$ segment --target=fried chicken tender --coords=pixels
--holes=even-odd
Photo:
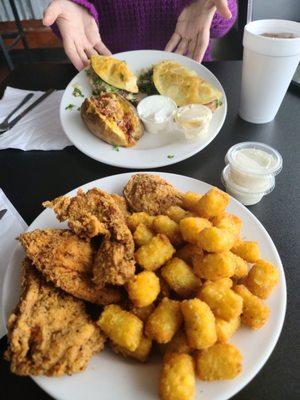
[[[19,375],[35,375],[58,376],[79,372],[85,369],[89,360],[93,354],[103,349],[105,340],[99,329],[86,312],[84,302],[71,296],[56,288],[45,280],[39,272],[31,264],[27,258],[24,262],[25,272],[22,282],[23,293],[16,309],[10,316],[8,322],[8,348],[4,356],[10,363],[12,372]]]
[[[130,209],[136,212],[145,212],[151,215],[155,215],[166,214],[167,210],[172,206],[181,206],[182,202],[182,194],[174,187],[169,183],[157,175],[145,174],[137,174],[132,176],[124,188],[124,196]]]
[[[44,230],[37,230],[21,234],[18,238],[22,245],[28,257],[47,280],[52,282],[56,286],[73,295],[74,296],[89,302],[102,305],[119,302],[120,300],[120,292],[115,288],[105,288],[95,285],[92,281],[92,271],[94,250],[89,240],[81,239],[72,232],[64,229],[48,229]]]
[[[85,193],[79,189],[76,196],[72,198],[65,196],[58,197],[51,202],[45,202],[43,206],[52,208],[56,214],[59,221],[68,221],[69,227],[79,236],[85,238],[90,238],[101,235],[105,235],[98,251],[94,261],[93,272],[93,279],[94,283],[100,286],[105,286],[105,284],[122,285],[127,282],[130,277],[134,275],[135,270],[134,255],[134,242],[123,213],[112,196],[98,188],[94,188]]]

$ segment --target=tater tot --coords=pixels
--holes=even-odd
[[[248,263],[243,259],[230,251],[229,253],[233,260],[235,265],[235,269],[234,273],[233,278],[237,279],[241,279],[248,275]]]
[[[174,253],[175,253],[175,249],[170,242],[166,235],[158,234],[151,239],[148,243],[140,247],[135,253],[135,258],[138,264],[147,270],[151,270],[153,271],[158,269],[170,259],[171,259]]]
[[[143,224],[139,224],[133,234],[133,238],[135,242],[136,245],[141,246],[147,244],[154,236],[154,234],[152,230],[147,226]]]
[[[230,214],[226,212],[224,212],[224,213],[212,218],[212,221],[213,225],[221,229],[227,230],[237,236],[239,237],[242,224],[242,222],[240,218],[232,214]]]
[[[260,259],[260,252],[258,243],[254,241],[240,241],[232,247],[231,251],[238,256],[250,263],[254,263]]]
[[[215,217],[223,213],[228,205],[230,200],[230,196],[226,193],[222,191],[217,188],[213,187],[213,188],[209,190],[206,194],[202,196],[198,203],[195,205],[194,210],[199,216],[206,218],[210,218]]]
[[[194,273],[192,268],[186,263],[182,260],[178,258],[174,257],[162,268],[161,273],[162,276],[170,287],[173,290],[180,296],[185,298],[189,297],[194,296],[201,285],[201,281]]]
[[[235,235],[225,230],[214,227],[209,227],[204,229],[200,232],[198,237],[197,244],[205,250],[209,252],[215,252],[217,253],[227,251],[231,249],[235,242]]]
[[[242,367],[242,356],[238,348],[232,344],[226,343],[217,343],[211,347],[196,354],[196,370],[198,378],[205,381],[224,380],[232,379],[236,377],[241,371]]]
[[[176,252],[175,256],[183,260],[190,265],[192,265],[194,257],[203,257],[203,250],[199,247],[196,245],[189,243],[188,243],[185,245]]]
[[[104,333],[116,344],[130,351],[135,351],[139,344],[142,336],[143,330],[143,323],[141,320],[131,313],[123,310],[117,305],[112,304],[105,307],[97,323]]]
[[[188,344],[187,338],[184,330],[180,329],[175,335],[169,343],[163,344],[160,345],[160,349],[163,354],[167,353],[171,353],[175,352],[180,353],[184,353],[188,354],[192,352],[192,350]]]
[[[229,278],[234,275],[235,271],[235,264],[228,251],[221,253],[217,253],[207,254],[200,258],[193,258],[193,268],[195,273],[198,277],[214,281],[220,279],[225,278]]]
[[[175,353],[167,353],[164,358],[159,383],[159,395],[161,400],[194,400],[195,396],[195,376],[193,359],[189,354]]]
[[[211,226],[211,222],[204,218],[192,217],[182,219],[179,223],[179,226],[181,234],[182,234],[183,240],[197,245],[198,243],[198,239],[200,232],[207,228]]]
[[[126,287],[128,294],[129,298],[133,304],[137,307],[145,307],[153,303],[157,297],[160,291],[160,283],[159,279],[154,272],[150,271],[144,271],[134,276],[127,282]]]
[[[190,211],[193,211],[195,207],[198,203],[202,197],[202,195],[200,194],[189,191],[183,195],[183,208]]]
[[[238,329],[240,326],[240,317],[233,319],[229,321],[219,318],[216,318],[216,330],[217,334],[218,342],[224,343],[228,341]]]
[[[279,272],[277,268],[271,263],[264,260],[258,260],[255,264],[250,270],[246,278],[244,283],[247,288],[255,295],[262,299],[266,299],[270,294],[279,281]]]
[[[130,215],[127,219],[127,224],[131,231],[134,231],[137,227],[139,224],[143,224],[151,228],[154,217],[144,212],[138,212]]]
[[[216,342],[217,338],[215,322],[215,318],[213,313],[207,304],[200,300],[196,298],[189,300],[184,300],[181,304],[181,308],[184,320],[185,331],[188,341],[189,346],[195,349],[203,349],[207,348],[211,346]]]
[[[268,319],[270,314],[270,310],[268,306],[264,304],[260,298],[254,295],[243,285],[238,285],[233,288],[236,293],[243,298],[243,309],[241,319],[242,323],[251,328],[255,330],[261,328],[266,323]]]
[[[142,321],[145,323],[154,310],[155,308],[155,304],[153,303],[145,307],[137,307],[133,305],[132,305],[129,307],[129,311],[135,315]]]
[[[112,342],[111,343],[111,347],[114,352],[121,355],[126,358],[128,357],[133,358],[139,361],[144,362],[148,360],[151,351],[152,343],[151,339],[148,338],[144,336],[142,336],[139,344],[135,351],[130,351]]]
[[[190,214],[189,212],[178,206],[171,206],[167,211],[167,216],[177,223],[179,223],[180,220],[189,216]]]
[[[165,234],[169,239],[172,244],[176,246],[182,243],[182,238],[180,230],[178,224],[166,215],[160,215],[156,217],[155,217],[152,225],[155,232],[159,234]]]
[[[160,343],[165,343],[169,342],[178,330],[182,322],[182,316],[179,301],[171,300],[165,297],[160,303],[154,311],[149,317],[146,324],[145,329],[145,334],[150,338]]]
[[[225,286],[222,282],[222,280],[211,282],[207,281],[203,286],[199,292],[198,297],[203,301],[208,304],[215,316],[223,319],[229,321],[235,318],[238,318],[242,312],[243,304],[243,299],[231,289]]]

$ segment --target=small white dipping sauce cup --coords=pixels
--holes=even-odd
[[[137,112],[139,117],[142,121],[145,127],[146,131],[157,134],[163,131],[168,131],[171,120],[173,113],[177,108],[176,103],[170,98],[166,96],[158,95],[152,95],[154,96],[149,96],[140,101],[137,107]]]
[[[251,22],[246,25],[244,30],[243,43],[244,48],[243,59],[241,91],[239,111],[239,115],[245,120],[254,123],[266,123],[272,121],[275,117],[294,74],[300,60],[300,23],[294,21],[270,19],[271,20],[259,20]],[[292,38],[279,38],[263,36],[265,33],[270,34],[289,33],[295,36]]]
[[[258,203],[263,197],[274,189],[275,185],[275,176],[282,170],[282,158],[278,151],[267,145],[257,142],[243,142],[231,147],[228,151],[225,157],[225,163],[227,164],[222,173],[222,181],[228,193],[245,205],[252,205]]]
[[[174,113],[172,118],[175,129],[184,135],[186,139],[196,139],[204,136],[207,134],[212,117],[212,111],[208,107],[201,104],[190,104],[178,108]]]

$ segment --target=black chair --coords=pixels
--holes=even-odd
[[[12,11],[15,19],[17,30],[16,32],[9,33],[0,35],[0,48],[2,49],[4,57],[11,71],[14,69],[13,61],[10,55],[10,51],[21,41],[22,41],[24,48],[26,52],[28,63],[31,60],[29,47],[27,42],[23,28],[18,13],[14,0],[9,0]],[[8,47],[4,41],[6,39],[14,39],[12,43]]]

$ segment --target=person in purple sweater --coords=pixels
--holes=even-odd
[[[96,0],[53,0],[45,11],[43,22],[45,26],[51,26],[54,31],[61,36],[66,54],[77,69],[81,70],[89,61],[89,57],[93,54],[99,54],[108,55],[128,50],[149,49],[157,49],[171,51],[188,56],[199,62],[211,60],[211,38],[216,38],[224,36],[234,24],[237,16],[237,5],[236,0]]]

